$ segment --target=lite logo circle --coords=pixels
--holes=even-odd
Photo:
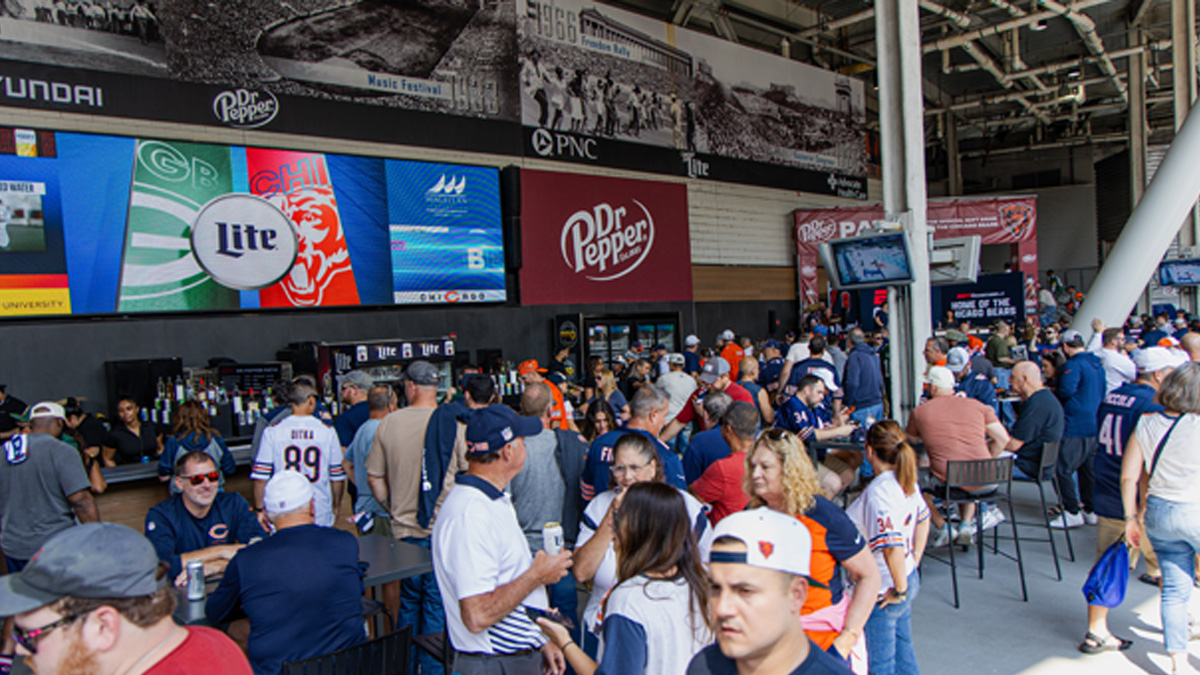
[[[211,200],[198,213],[191,228],[191,248],[198,263],[215,281],[223,286],[239,290],[256,290],[276,284],[292,270],[298,255],[298,239],[290,218],[264,198],[247,194],[227,194]]]

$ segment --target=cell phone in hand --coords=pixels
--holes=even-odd
[[[534,607],[524,606],[525,613],[533,620],[540,618],[544,618],[550,621],[557,623],[569,630],[575,629],[574,622],[569,618],[565,616],[558,610],[553,608],[546,610]]]

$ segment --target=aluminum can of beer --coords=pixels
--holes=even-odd
[[[542,529],[543,543],[544,551],[549,555],[556,555],[562,551],[564,542],[562,526],[556,522],[549,522],[544,525]]]
[[[206,594],[204,568],[204,563],[201,561],[192,561],[187,564],[186,570],[187,572],[187,599],[190,601],[203,600]]]

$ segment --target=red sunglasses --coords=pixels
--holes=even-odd
[[[190,484],[194,486],[202,484],[206,479],[210,482],[217,483],[220,477],[220,471],[213,471],[211,472],[189,476],[182,476],[180,477],[190,482]]]

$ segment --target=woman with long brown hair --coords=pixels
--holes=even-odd
[[[801,613],[801,620],[809,636],[822,649],[848,661],[870,615],[881,583],[879,570],[861,534],[843,511],[823,496],[815,468],[802,442],[793,433],[780,429],[771,429],[761,434],[748,457],[744,483],[747,493],[752,495],[748,509],[763,506],[794,516],[807,526],[814,540],[809,577],[823,586],[811,585]],[[847,592],[843,576],[847,576],[854,587],[853,595]]]
[[[586,440],[590,443],[604,434],[617,428],[617,416],[609,403],[602,399],[595,399],[589,404],[580,429]]]
[[[649,439],[638,433],[631,432],[619,438],[614,446],[610,472],[610,489],[597,495],[587,506],[581,519],[574,557],[573,573],[578,581],[592,584],[592,590],[582,616],[585,629],[583,636],[588,655],[596,654],[596,636],[601,628],[602,604],[608,592],[620,582],[616,519],[631,488],[642,483],[666,483],[657,449]],[[701,551],[706,556],[711,545],[711,529],[702,504],[693,496],[670,486],[679,493]]]
[[[619,584],[610,591],[604,602],[598,663],[582,651],[562,625],[539,618],[538,624],[551,640],[559,647],[577,675],[683,675],[692,657],[713,640],[707,609],[708,582],[684,498],[678,490],[661,482],[644,482],[630,486],[615,517]]]
[[[919,588],[918,566],[929,534],[929,512],[917,484],[917,458],[904,430],[894,420],[883,420],[871,426],[866,439],[866,457],[875,470],[875,478],[846,512],[867,539],[882,580],[881,592],[865,626],[865,633],[870,672],[882,675],[918,675],[919,671],[912,642],[911,621],[912,605]]]
[[[163,451],[159,459],[158,471],[159,481],[168,483],[172,495],[179,491],[171,479],[177,460],[189,452],[201,451],[211,456],[221,472],[221,476],[219,485],[222,490],[226,476],[232,476],[236,471],[236,462],[219,433],[212,427],[209,415],[203,404],[193,400],[187,400],[180,405],[173,414],[172,425],[173,435],[166,439]]]

